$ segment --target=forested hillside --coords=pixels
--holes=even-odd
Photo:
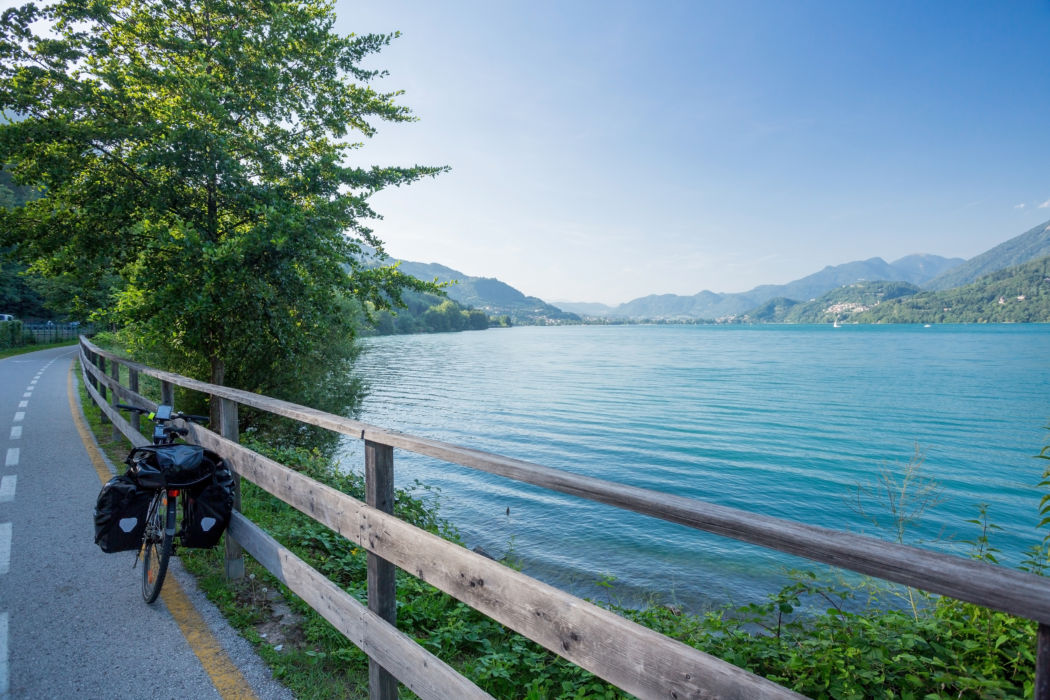
[[[970,284],[984,276],[1000,270],[1042,258],[1050,254],[1050,221],[1047,221],[1018,236],[1004,242],[952,269],[945,272],[922,286],[929,291],[942,291]]]
[[[973,284],[945,291],[925,292],[879,305],[857,315],[853,320],[865,323],[963,323],[1050,322],[1050,255],[1025,264],[1004,269],[983,277]]]
[[[443,298],[437,295],[409,291],[402,295],[405,307],[393,312],[387,309],[372,313],[373,321],[369,324],[365,324],[366,331],[379,335],[445,332],[471,330],[483,330],[493,326],[511,324],[508,317],[490,318],[485,312],[475,309],[465,308],[451,299]]]
[[[831,291],[812,301],[800,302],[781,297],[770,301],[746,314],[742,320],[756,322],[807,323],[831,323],[837,321],[851,321],[859,314],[893,299],[913,295],[920,291],[919,287],[905,282],[874,281],[853,283]]]
[[[824,295],[814,301],[802,303],[786,298],[775,299],[748,312],[740,320],[745,322],[806,323],[971,323],[1050,322],[1050,256],[993,273],[967,286],[939,292],[922,291],[914,285],[900,282],[864,282],[843,286]]]
[[[521,325],[539,325],[580,322],[580,318],[575,314],[564,311],[536,297],[526,295],[517,289],[495,278],[475,277],[436,263],[423,263],[401,260],[399,264],[399,271],[421,280],[449,284],[443,289],[449,298],[463,306],[478,309],[491,316],[508,316],[513,323]]]

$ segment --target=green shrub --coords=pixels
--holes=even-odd
[[[1036,623],[1003,613],[871,579],[832,579],[806,571],[793,573],[791,583],[761,602],[692,613],[657,604],[638,609],[603,604],[626,618],[813,698],[1030,698],[1034,683]],[[398,627],[494,696],[502,698],[619,698],[627,695],[401,570],[398,574]],[[300,601],[294,605],[304,619],[301,644],[279,654],[257,639],[276,673],[302,698],[360,694],[368,676],[365,656]],[[366,599],[366,554],[364,550],[245,481],[245,514],[363,603]],[[904,541],[905,525],[916,517],[937,492],[936,485],[920,474],[921,455],[917,454],[898,480],[882,474],[879,488],[888,492],[905,487],[922,496],[918,501],[895,499],[888,522],[893,540]],[[353,496],[363,499],[363,477],[332,468],[320,452],[293,448],[273,449],[252,445],[281,462]],[[412,489],[398,491],[395,509],[400,518],[458,542],[454,528],[438,516],[437,493],[418,484]],[[989,523],[986,506],[974,521],[980,532],[970,543],[975,557],[993,562],[995,526]],[[1032,572],[1045,569],[1050,535],[1023,566]],[[1041,502],[1043,525],[1050,524],[1050,500]],[[253,621],[252,615],[233,613],[236,619]],[[1041,486],[1050,488],[1050,467]],[[1039,455],[1050,460],[1050,446]]]

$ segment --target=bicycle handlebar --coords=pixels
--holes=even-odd
[[[148,416],[157,423],[164,423],[170,420],[182,419],[203,425],[210,422],[210,417],[201,415],[178,413],[172,412],[169,418],[156,418],[153,411],[135,406],[123,404],[114,404],[115,408],[131,411],[139,414]],[[184,429],[171,429],[181,435],[188,434],[188,430]]]

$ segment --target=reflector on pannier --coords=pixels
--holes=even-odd
[[[94,515],[95,523],[95,541],[105,553],[109,553],[139,549],[142,544],[147,512],[153,494],[151,490],[142,488],[126,475],[121,475],[113,478],[103,486],[98,497]]]
[[[184,501],[185,507],[183,520],[182,545],[191,548],[209,548],[217,544],[230,521],[233,508],[233,477],[220,458],[212,478],[201,485],[188,490],[187,497]],[[218,457],[208,452],[208,456]]]

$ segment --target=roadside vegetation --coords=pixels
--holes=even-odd
[[[77,344],[78,340],[64,340],[53,343],[20,345],[13,347],[5,347],[0,343],[0,359],[32,352],[53,347],[69,346]]]
[[[599,582],[610,594],[595,602],[652,629],[815,698],[1018,698],[1031,696],[1034,678],[1036,624],[1009,615],[869,579],[797,570],[789,573],[790,583],[763,601],[703,610],[683,610],[654,593],[652,603],[638,607],[618,606],[614,578]],[[179,556],[209,597],[272,667],[274,674],[300,698],[367,697],[367,657],[247,556],[246,578],[231,583],[224,579],[222,547],[208,551],[180,550]],[[419,580],[398,571],[398,628],[498,698],[621,698],[625,694]],[[241,484],[243,513],[360,601],[366,602],[366,551],[246,481]],[[857,511],[887,524],[887,538],[907,542],[908,529],[939,496],[937,483],[923,474],[919,456],[900,470],[884,470],[875,484],[857,488]],[[321,451],[297,447],[273,447],[254,440],[248,446],[356,498],[364,498],[363,476],[345,465],[333,465]],[[440,493],[420,483],[397,492],[394,512],[404,520],[455,542],[461,542],[454,525],[440,517]],[[971,556],[996,564],[995,527],[982,507],[972,521]],[[111,427],[100,423],[84,391],[80,395],[98,438],[118,465],[128,446],[111,440]],[[1023,560],[1022,568],[1041,575],[1047,570],[1050,535]],[[1039,505],[1038,518],[1050,518],[1049,495]],[[1039,487],[1050,490],[1050,464]],[[1050,460],[1050,446],[1039,457]]]
[[[0,35],[0,161],[9,175],[0,194],[0,280],[25,281],[24,272],[41,281],[30,289],[51,312],[117,329],[114,338],[136,361],[350,416],[357,410],[364,387],[351,377],[364,308],[381,324],[414,293],[435,293],[439,286],[403,274],[394,266],[366,267],[359,260],[365,247],[383,251],[367,224],[378,217],[369,200],[376,192],[443,173],[442,166],[391,167],[352,162],[377,124],[413,121],[398,92],[378,89],[384,72],[365,67],[396,35],[334,35],[332,3],[314,0],[293,3],[58,0],[4,10]],[[814,697],[1020,697],[1030,693],[1034,666],[1033,626],[1013,618],[909,591],[904,606],[898,590],[829,581],[804,571],[767,601],[702,611],[680,610],[659,599],[638,610],[602,603],[657,630]],[[300,698],[362,697],[368,667],[362,653],[250,561],[246,578],[229,584],[222,577],[221,550],[180,553],[210,596]],[[398,627],[499,698],[613,698],[622,693],[412,577],[399,575]],[[364,600],[366,552],[249,484],[244,484],[244,513],[354,596]],[[361,476],[329,461],[333,441],[245,410],[241,427],[257,449],[351,495],[361,496]],[[440,517],[438,494],[420,485],[397,494],[396,513],[416,525],[458,542],[455,528]],[[424,310],[434,325],[481,322],[443,301]],[[974,541],[974,556],[994,560],[994,528],[982,513],[983,535]],[[111,441],[111,427],[93,420],[96,433],[118,465],[128,446]],[[1046,546],[1027,565],[1042,572]],[[180,395],[180,408],[194,409],[198,400]]]
[[[450,299],[431,293],[408,291],[403,294],[404,307],[394,310],[380,310],[369,308],[368,318],[363,319],[364,334],[391,335],[422,333],[456,332],[471,330],[483,330],[493,327],[509,325],[509,320],[505,318],[490,318],[484,311],[465,307]]]

